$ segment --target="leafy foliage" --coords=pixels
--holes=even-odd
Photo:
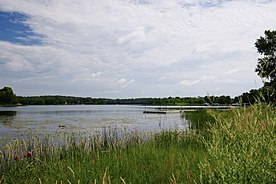
[[[260,89],[263,93],[266,101],[272,102],[276,102],[276,31],[267,30],[264,32],[265,34],[264,38],[262,35],[256,42],[255,45],[258,51],[262,56],[262,58],[259,58],[257,63],[256,70],[255,70],[261,78],[268,80],[269,81],[265,82],[264,87]]]
[[[6,105],[11,104],[15,104],[17,103],[17,99],[16,96],[13,91],[12,88],[8,87],[4,87],[3,89],[0,89],[0,104],[4,104]]]
[[[262,37],[262,36],[256,41],[255,45],[258,51],[262,56],[263,57],[258,59],[258,63],[256,69],[256,71],[261,78],[264,78],[270,80],[275,87],[276,77],[276,31],[267,30],[263,33],[265,33],[265,37]]]

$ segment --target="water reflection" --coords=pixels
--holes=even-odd
[[[12,122],[13,124],[14,119],[16,116],[17,112],[15,111],[0,111],[0,124],[9,128],[12,127]]]
[[[3,116],[16,116],[17,112],[15,111],[0,111],[0,117]]]

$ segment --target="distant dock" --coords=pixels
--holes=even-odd
[[[231,109],[236,107],[232,106],[162,106],[158,107],[154,106],[148,106],[144,108],[146,109],[150,109],[148,110],[143,111],[143,113],[150,114],[165,114],[180,113],[189,111],[193,111],[205,109],[211,109],[222,110],[226,110]]]
[[[180,113],[183,111],[177,110],[150,110],[148,111],[143,111],[143,113],[152,114],[171,114],[176,113]]]

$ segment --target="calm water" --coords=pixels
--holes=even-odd
[[[186,121],[181,118],[179,113],[173,114],[142,114],[146,107],[142,106],[118,105],[63,105],[59,106],[31,106],[9,107],[0,107],[0,138],[23,137],[27,135],[31,135],[53,133],[61,131],[76,132],[85,132],[89,133],[103,129],[115,127],[125,129],[139,131],[160,131],[166,129],[186,129],[187,125]],[[148,110],[154,107],[147,107]]]

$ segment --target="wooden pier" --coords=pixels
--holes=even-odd
[[[180,113],[190,111],[195,111],[205,109],[211,109],[222,110],[226,110],[231,109],[236,107],[234,106],[163,106],[159,107],[153,106],[146,106],[145,109],[150,109],[148,110],[143,111],[143,113],[152,114],[165,114]]]
[[[143,111],[143,113],[152,114],[171,114],[176,113],[180,113],[183,111],[177,110],[150,110],[148,111]]]

